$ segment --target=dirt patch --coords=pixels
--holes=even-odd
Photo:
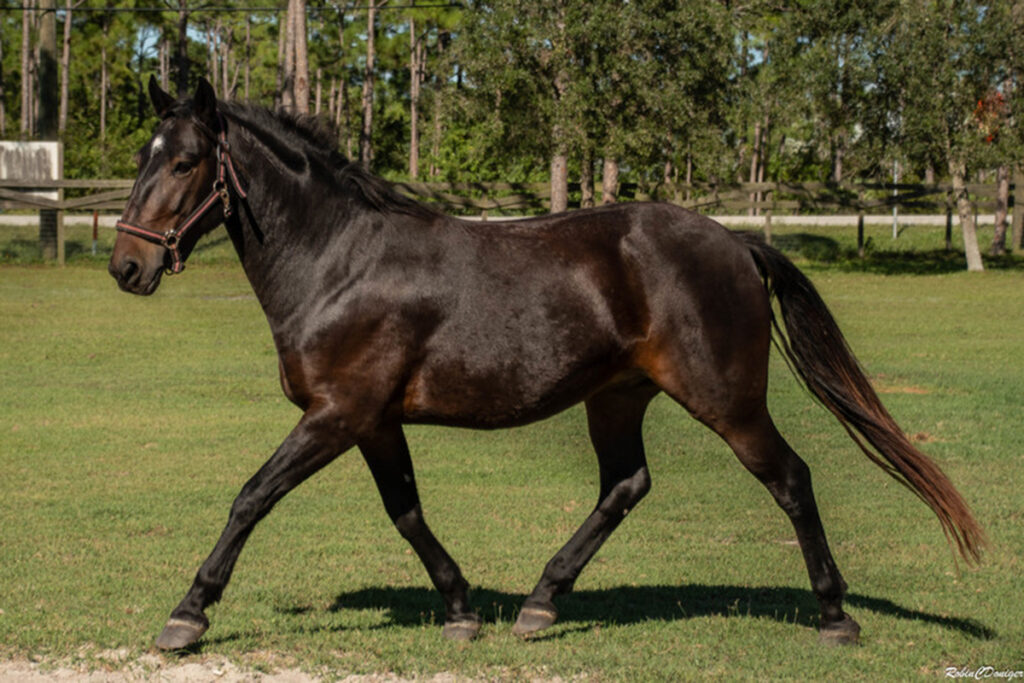
[[[926,395],[932,393],[929,389],[913,385],[901,384],[890,381],[888,377],[882,373],[873,377],[871,381],[876,391],[880,394],[901,394]]]
[[[343,678],[337,674],[313,675],[294,668],[275,670],[271,672],[247,670],[224,658],[212,657],[180,663],[169,661],[157,655],[145,655],[129,662],[121,651],[110,651],[97,658],[90,666],[17,660],[0,662],[0,681],[7,683],[135,683],[143,681],[160,681],[166,683],[310,683],[322,681],[341,681],[345,683],[404,683],[411,680],[390,674],[351,675]],[[417,683],[459,683],[468,679],[444,673],[416,679]]]
[[[918,432],[910,436],[912,440],[919,443],[935,443],[940,441],[940,439],[929,433],[925,432]]]

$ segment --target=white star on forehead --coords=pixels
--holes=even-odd
[[[151,153],[157,153],[164,147],[165,143],[164,137],[162,135],[158,135],[153,138],[151,145]]]

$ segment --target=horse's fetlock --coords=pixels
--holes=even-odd
[[[193,623],[205,628],[209,627],[209,619],[202,610],[198,610],[188,607],[183,607],[180,605],[172,612],[169,618],[177,620]]]

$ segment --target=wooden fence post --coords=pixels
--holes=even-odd
[[[952,251],[952,206],[950,197],[947,193],[946,215],[945,236],[945,251]]]
[[[863,190],[859,189],[857,193],[857,244],[858,256],[863,259],[865,255],[864,222]]]
[[[58,140],[58,72],[56,50],[56,0],[42,0],[39,4],[40,15],[39,34],[39,64],[37,129],[41,140]],[[44,209],[39,212],[40,228],[39,237],[43,259],[55,259],[63,266],[64,260],[63,229],[61,212],[51,209]],[[63,178],[62,160],[61,158],[58,178]]]

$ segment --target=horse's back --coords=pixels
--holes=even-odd
[[[736,342],[722,337],[768,328],[764,317],[743,312],[750,304],[737,299],[765,296],[746,248],[718,223],[667,204],[626,204],[523,221],[486,224],[459,223],[448,228],[458,233],[440,266],[445,280],[453,285],[442,319],[426,340],[404,391],[403,412],[407,420],[483,426],[503,426],[536,420],[585,398],[610,383],[648,381],[666,361],[687,369],[712,356],[731,356]]]

